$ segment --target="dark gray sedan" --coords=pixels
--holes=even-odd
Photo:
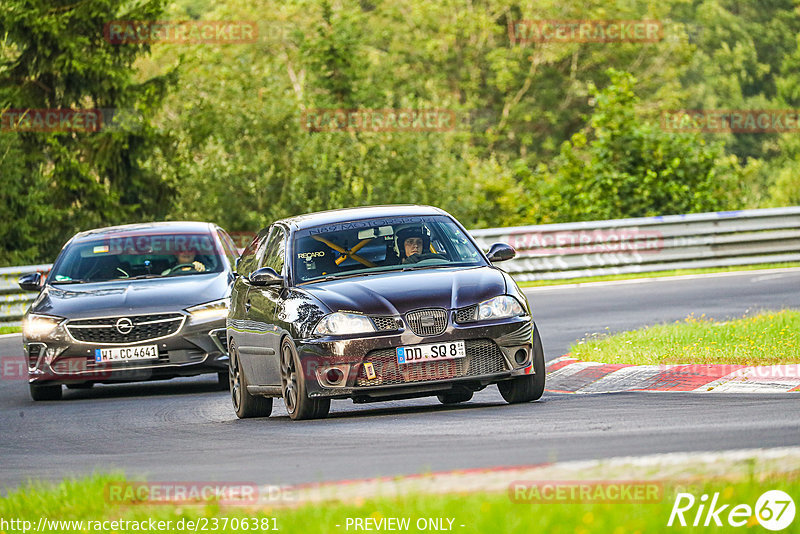
[[[326,417],[332,398],[367,402],[435,395],[444,404],[469,401],[474,392],[494,383],[509,403],[534,401],[542,395],[545,381],[544,354],[528,302],[512,278],[492,263],[513,258],[512,247],[498,243],[485,255],[459,223],[440,209],[424,206],[378,206],[316,213],[278,221],[260,232],[240,256],[227,325],[232,402],[238,417],[269,416],[273,397],[282,397],[292,420]]]
[[[56,400],[62,397],[62,385],[72,388],[86,388],[98,383],[128,382],[217,373],[220,384],[228,387],[225,324],[237,250],[226,232],[213,224],[197,222],[162,222],[102,228],[77,234],[65,245],[47,276],[32,274],[20,278],[20,287],[40,293],[23,318],[23,341],[28,363],[30,391],[33,400]]]

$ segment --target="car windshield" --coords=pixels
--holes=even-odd
[[[334,278],[370,274],[395,270],[425,269],[429,268],[486,265],[481,253],[453,220],[445,216],[403,217],[379,218],[341,222],[300,230],[295,233],[292,251],[295,278],[298,283]]]
[[[172,277],[220,272],[224,269],[223,259],[211,235],[198,233],[139,234],[131,232],[108,234],[93,240],[73,242],[59,256],[49,277],[50,283],[59,284],[95,282],[124,279]]]

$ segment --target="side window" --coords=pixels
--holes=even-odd
[[[241,255],[236,269],[238,273],[244,276],[247,276],[256,269],[259,248],[262,248],[266,241],[267,229],[262,229],[244,250]]]
[[[238,256],[235,245],[229,235],[224,231],[220,229],[217,229],[217,233],[219,238],[221,242],[226,256],[230,264],[231,268],[234,268],[237,256]]]
[[[285,261],[285,251],[286,233],[282,228],[273,226],[263,248],[259,247],[258,258],[258,262],[259,268],[264,267],[272,267],[278,274],[282,274]]]

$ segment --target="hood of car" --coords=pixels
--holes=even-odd
[[[230,281],[228,272],[163,278],[132,280],[119,280],[81,284],[63,284],[47,285],[31,306],[32,312],[70,318],[156,313],[181,310],[187,307],[219,299],[228,295]]]
[[[433,307],[452,309],[475,304],[506,292],[506,283],[502,271],[492,267],[485,266],[470,268],[440,268],[401,272],[392,272],[309,284],[302,287],[332,311],[354,311],[372,315],[400,315],[415,309]]]

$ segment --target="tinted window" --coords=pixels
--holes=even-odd
[[[262,229],[252,240],[243,251],[236,266],[237,272],[242,275],[247,276],[256,269],[257,253],[260,246],[265,242],[268,230],[269,229]]]
[[[49,277],[50,283],[91,282],[142,277],[166,277],[192,275],[224,271],[224,261],[212,234],[137,234],[132,232],[109,235],[90,240],[71,243],[58,258]]]
[[[271,267],[278,273],[282,273],[285,261],[285,239],[286,235],[284,230],[280,227],[274,226],[271,230],[269,236],[264,245],[258,252],[258,262],[259,268],[264,267]]]
[[[295,278],[299,283],[327,277],[369,273],[402,269],[484,265],[485,261],[480,252],[454,221],[446,216],[406,217],[380,218],[343,222],[302,230],[295,233],[292,250]],[[410,239],[419,241],[415,252],[405,247],[405,242]]]
[[[232,269],[235,265],[235,261],[238,256],[235,245],[233,241],[229,235],[224,231],[220,229],[217,229],[218,236],[222,244],[224,252],[227,257]]]

